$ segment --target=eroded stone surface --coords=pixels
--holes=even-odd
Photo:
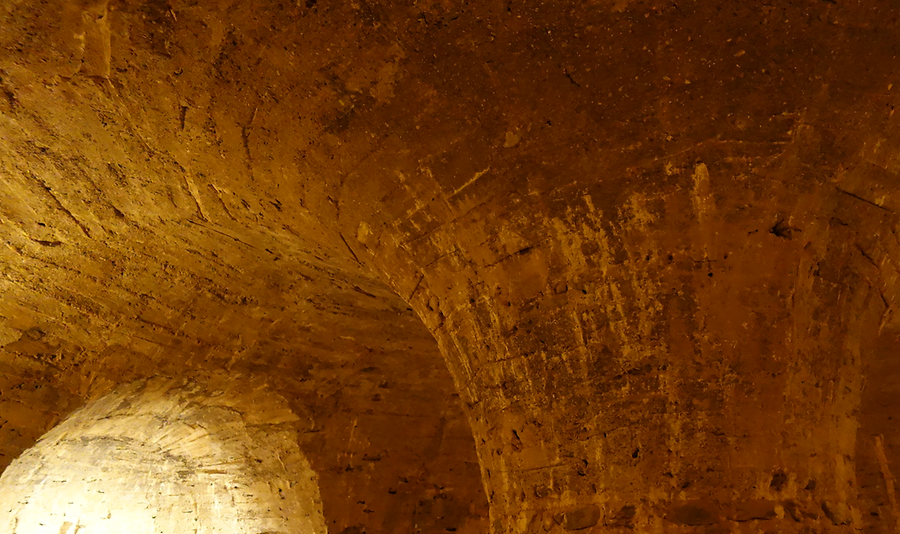
[[[890,531],[900,522],[894,479],[900,459],[896,420],[898,223],[897,7],[888,1],[756,5],[738,2],[287,2],[258,1],[108,3],[109,76],[80,70],[84,60],[73,41],[89,8],[79,2],[9,3],[2,7],[2,220],[4,236],[0,336],[9,382],[0,388],[14,430],[0,444],[12,457],[88,395],[130,377],[223,368],[266,375],[297,411],[313,412],[319,449],[309,462],[325,474],[344,466],[345,488],[363,488],[351,498],[323,493],[324,512],[338,532],[433,530],[516,532],[562,531],[561,514],[596,508],[600,515],[584,532],[631,528],[649,532]],[[465,423],[454,406],[448,377],[437,369],[435,348],[404,303],[436,338],[471,424],[481,478],[478,482]],[[15,387],[51,380],[46,392]],[[489,526],[483,519],[483,498],[492,506]]]

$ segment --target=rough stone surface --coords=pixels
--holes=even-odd
[[[258,377],[314,423],[297,439],[319,477],[326,523],[333,532],[561,532],[560,514],[596,507],[598,520],[584,532],[633,528],[644,532],[891,532],[900,528],[896,475],[900,468],[900,322],[898,316],[900,99],[898,7],[890,0],[758,4],[733,1],[352,1],[14,1],[0,5],[0,347],[0,450],[7,462],[85,400],[140,377],[228,371]]]

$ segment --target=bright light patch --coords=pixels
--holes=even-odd
[[[282,399],[256,388],[212,388],[159,379],[130,385],[85,406],[41,438],[37,444],[12,463],[0,478],[0,532],[23,534],[221,534],[298,533],[325,533],[315,476],[296,445],[296,432],[291,425],[297,421]]]

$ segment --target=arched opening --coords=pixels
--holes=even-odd
[[[250,534],[325,533],[325,529],[316,476],[296,443],[296,417],[284,400],[258,385],[215,379],[201,384],[178,379],[156,378],[126,385],[78,410],[43,437],[9,466],[0,478],[0,531],[16,534],[109,534],[126,532],[130,534]]]

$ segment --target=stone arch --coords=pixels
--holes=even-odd
[[[0,478],[0,530],[17,534],[93,532],[170,533],[326,533],[316,475],[296,442],[296,427],[301,421],[284,400],[263,385],[217,376],[204,383],[174,378],[153,378],[127,384],[77,410],[10,465]]]

